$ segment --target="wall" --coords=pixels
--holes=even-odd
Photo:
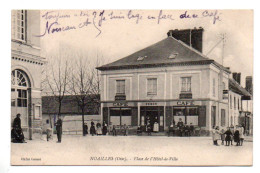
[[[178,66],[157,68],[135,69],[118,70],[108,71],[101,71],[101,101],[114,101],[116,83],[114,82],[118,79],[126,79],[126,94],[127,100],[138,100],[161,99],[179,99],[179,96],[181,88],[181,77],[191,76],[192,82],[191,80],[193,99],[218,99],[218,74],[212,70],[211,65],[197,65],[193,66]],[[158,88],[157,95],[152,97],[147,96],[147,77],[157,77]],[[216,95],[214,98],[211,94],[212,90],[212,80],[208,80],[214,76],[216,79]]]
[[[35,113],[34,106],[40,106],[40,118],[41,116],[41,78],[41,74],[44,63],[44,58],[40,57],[41,53],[40,46],[40,38],[34,35],[39,35],[40,31],[40,10],[27,10],[26,21],[26,41],[19,41],[12,38],[11,45],[11,70],[19,69],[23,71],[27,74],[31,84],[31,86],[29,89],[30,98],[28,98],[28,104],[31,100],[31,104],[29,104],[28,109],[25,113],[27,116],[28,121],[31,114],[33,118],[32,122],[33,132],[37,133],[41,131],[42,123],[42,119],[35,119],[34,115]],[[17,113],[12,106],[12,111],[11,116],[13,120]],[[24,125],[28,127],[28,122]],[[26,137],[29,136],[25,133]],[[25,130],[25,132],[27,131],[29,130]]]
[[[239,115],[239,111],[242,111],[242,108],[241,95],[238,94],[231,91],[229,91],[229,123],[230,121],[229,125],[234,125],[234,126],[239,124],[239,120],[238,119]],[[236,104],[234,108],[234,105],[234,97],[236,101]],[[230,102],[230,98],[231,96],[232,103]],[[238,99],[239,101],[239,110],[238,107]]]

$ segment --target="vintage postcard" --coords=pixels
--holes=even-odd
[[[251,166],[253,162],[253,10],[206,10],[102,10],[18,10],[11,11],[11,139],[11,165],[119,165],[192,166]]]

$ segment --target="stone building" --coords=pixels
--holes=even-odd
[[[11,43],[11,107],[11,121],[15,118],[16,114],[21,113],[21,124],[26,138],[31,139],[33,138],[33,134],[39,133],[41,132],[42,120],[41,122],[42,114],[41,91],[41,74],[42,70],[45,60],[41,55],[41,49],[40,38],[34,35],[40,35],[40,11],[34,10],[13,10],[11,18],[12,22]]]
[[[187,124],[192,124],[201,128],[202,133],[208,134],[213,126],[217,126],[227,127],[229,119],[228,114],[229,110],[228,97],[224,97],[226,93],[223,91],[228,91],[230,71],[215,61],[207,57],[202,53],[203,43],[203,28],[198,29],[176,30],[171,30],[167,33],[168,37],[154,44],[123,58],[111,63],[97,68],[101,73],[101,113],[102,119],[115,125],[121,125],[125,124],[133,126],[145,126],[148,118],[151,123],[158,122],[160,131],[165,131],[174,120],[176,124],[180,119]]]

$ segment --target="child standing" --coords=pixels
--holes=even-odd
[[[232,142],[232,133],[229,127],[226,132],[224,134],[226,135],[225,139],[226,143],[226,146],[230,146],[230,142]]]
[[[222,143],[220,144],[224,145],[225,137],[225,132],[223,128],[221,131],[221,139]]]
[[[116,128],[114,124],[113,127],[112,132],[113,136],[117,136]]]

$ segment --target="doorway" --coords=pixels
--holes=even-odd
[[[159,131],[164,131],[164,107],[162,106],[142,106],[144,107],[140,107],[140,126],[142,126],[144,130],[148,122],[150,122],[153,131],[154,124],[156,121],[159,125]]]

